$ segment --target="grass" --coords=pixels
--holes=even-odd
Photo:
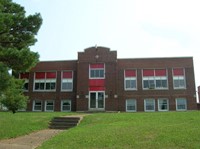
[[[57,149],[69,148],[72,149],[83,149],[87,148],[94,149],[98,148],[107,149],[119,149],[123,148],[127,149],[131,148],[160,149],[160,148],[169,149],[200,148],[200,111],[194,111],[190,112],[166,112],[144,113],[100,113],[94,114],[84,117],[80,125],[76,127],[61,133],[44,143],[39,149],[50,149],[48,148]]]
[[[200,111],[192,111],[188,112],[166,112],[144,113],[97,113],[86,116],[82,121],[79,126],[65,131],[45,142],[39,149],[61,149],[65,148],[76,149],[84,149],[88,148],[93,149],[99,148],[106,149],[119,149],[123,148],[127,149],[132,148],[137,149],[144,148],[165,149],[174,148],[172,149],[200,148]],[[28,133],[42,129],[46,129],[48,127],[48,123],[52,117],[73,114],[77,113],[70,113],[52,112],[48,113],[44,112],[21,112],[14,114],[7,112],[0,112],[0,139],[10,138],[22,135],[28,134]]]
[[[55,116],[59,116],[73,114],[75,113],[70,113],[52,112],[19,112],[15,114],[13,114],[10,112],[0,112],[0,139],[12,138],[23,135],[28,134],[31,132],[39,130],[48,128],[48,122]]]

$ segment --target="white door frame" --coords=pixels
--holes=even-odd
[[[89,91],[89,92],[88,107],[89,111],[104,111],[105,109],[105,91]],[[98,100],[99,102],[98,97],[98,93],[103,93],[103,108],[98,108],[99,104],[98,106]],[[91,100],[91,93],[95,93],[96,95],[96,100],[95,98],[96,102],[95,100],[96,104],[95,102],[95,108],[91,108],[90,102]]]

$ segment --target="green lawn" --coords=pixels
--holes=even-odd
[[[10,112],[0,112],[0,139],[11,138],[22,135],[29,134],[29,133],[34,131],[48,128],[48,122],[55,116],[60,116],[65,115],[74,114],[76,113],[70,113],[52,112],[19,112],[15,114],[13,114]]]
[[[162,148],[167,149],[177,149],[200,148],[200,111],[194,111],[192,112],[166,112],[144,113],[99,113],[90,115],[85,117],[79,126],[63,132],[59,134],[43,144],[40,148],[43,149],[50,149],[48,148],[57,149],[81,149],[88,148],[92,149],[99,148],[107,149],[105,148],[122,149],[137,148],[158,149]]]
[[[119,149],[123,148],[127,149],[132,148],[149,148],[158,149],[162,148],[171,149],[177,149],[200,148],[200,111],[192,111],[188,112],[166,112],[144,113],[97,113],[86,116],[82,121],[80,125],[74,128],[65,131],[59,134],[43,144],[40,148],[43,149],[50,149],[48,148],[57,149],[66,149],[68,148],[73,149],[78,149],[91,148],[89,149],[101,148],[105,149],[108,148]],[[10,138],[30,133],[30,132],[42,129],[46,129],[51,118],[55,116],[68,115],[77,113],[68,113],[54,112],[50,113],[42,112],[21,112],[14,114],[7,112],[0,112],[0,139]]]

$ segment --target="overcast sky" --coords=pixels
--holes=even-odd
[[[40,60],[73,60],[77,59],[77,52],[83,51],[86,48],[94,46],[101,46],[108,47],[112,50],[117,50],[118,54],[118,58],[163,57],[174,57],[193,56],[195,68],[196,86],[200,86],[200,55],[198,50],[200,50],[200,0],[12,0],[25,7],[27,14],[33,14],[37,12],[41,13],[43,19],[43,23],[37,37],[38,41],[31,49],[40,53]]]

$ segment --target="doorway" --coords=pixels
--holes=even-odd
[[[95,110],[99,111],[100,110],[104,110],[105,108],[105,97],[104,92],[100,91],[96,92],[98,91],[93,91],[95,92],[90,92],[89,101],[89,110],[94,110],[95,112]]]

